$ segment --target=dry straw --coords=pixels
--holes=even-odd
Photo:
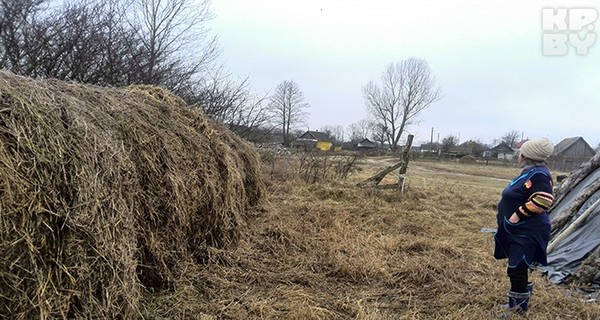
[[[182,100],[159,88],[144,86],[116,89],[88,86],[52,80],[38,81],[0,71],[0,318],[20,319],[91,318],[140,318],[142,287],[152,290],[170,289],[185,274],[185,265],[204,263],[209,246],[225,248],[236,243],[249,209],[259,204],[263,193],[258,159],[253,149],[226,129],[187,107]]]

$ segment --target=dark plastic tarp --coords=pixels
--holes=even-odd
[[[550,282],[557,283],[562,283],[565,278],[576,272],[581,264],[600,244],[600,207],[597,207],[580,228],[567,237],[562,240],[548,256],[548,266],[540,268],[546,273]],[[589,175],[576,186],[566,194],[559,204],[550,212],[550,218],[552,219],[569,205],[585,187],[592,183],[597,179],[600,179],[600,168]],[[582,206],[571,222],[578,217],[600,197],[600,191],[592,195]],[[600,272],[598,272],[594,279],[594,285],[600,285]],[[569,226],[565,225],[562,230]]]

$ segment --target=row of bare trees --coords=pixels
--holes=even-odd
[[[220,51],[216,36],[212,36],[205,24],[212,18],[209,0],[44,0],[0,0],[0,68],[9,70],[13,73],[38,78],[52,78],[106,86],[125,86],[133,84],[148,84],[164,87],[183,97],[190,104],[202,108],[205,113],[219,121],[225,123],[242,136],[251,136],[253,128],[269,128],[272,118],[266,103],[266,95],[260,96],[252,92],[248,78],[234,79],[218,62]]]
[[[53,78],[107,86],[124,86],[134,84],[147,84],[165,87],[184,98],[191,105],[201,107],[206,114],[225,124],[242,136],[260,139],[256,132],[267,134],[274,128],[283,135],[284,146],[290,146],[293,132],[306,124],[308,104],[298,84],[290,80],[283,81],[269,94],[258,95],[252,92],[248,78],[236,79],[217,63],[220,52],[216,36],[211,35],[205,23],[212,18],[209,0],[0,0],[0,68],[9,70],[17,74],[40,78]],[[423,60],[413,58],[389,65],[382,75],[380,85],[372,81],[363,87],[365,102],[370,118],[351,126],[350,138],[369,137],[382,144],[386,141],[394,151],[406,127],[415,122],[420,112],[439,99],[440,94],[427,63]],[[339,125],[322,128],[340,141],[344,140],[344,130]]]
[[[15,73],[35,77],[64,79],[87,83],[116,86],[140,83],[164,86],[179,92],[214,61],[219,52],[215,37],[209,37],[203,23],[211,18],[207,1],[176,0],[149,1],[143,0],[117,0],[65,1],[59,2],[47,0],[0,0],[0,66]]]

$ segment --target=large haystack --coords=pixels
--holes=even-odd
[[[262,193],[258,159],[253,149],[226,129],[187,107],[183,101],[162,90],[151,87],[135,87],[124,89],[110,89],[50,80],[40,82],[0,71],[0,318],[6,315],[9,319],[98,318],[135,318],[140,316],[139,300],[142,286],[158,290],[168,288],[183,275],[185,265],[202,262],[205,258],[207,246],[225,247],[236,242],[247,211],[259,203]]]

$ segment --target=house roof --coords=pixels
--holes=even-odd
[[[316,131],[306,131],[305,133],[301,135],[298,139],[306,139],[315,140],[319,141],[332,142],[333,140],[327,133]]]
[[[363,139],[359,142],[357,144],[357,148],[375,148],[377,145],[373,142],[368,139],[368,138],[364,138],[366,139]]]
[[[582,137],[578,136],[580,137],[575,137],[565,138],[554,147],[553,155],[558,155],[565,151],[566,150],[574,144],[580,140],[581,140],[593,150]]]
[[[491,149],[491,151],[500,152],[514,152],[514,151],[507,143],[503,142],[501,142],[501,143]]]

